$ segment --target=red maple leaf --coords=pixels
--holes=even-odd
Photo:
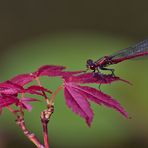
[[[110,96],[106,94],[101,91],[91,87],[87,86],[81,86],[76,83],[68,82],[65,81],[64,84],[64,93],[67,105],[77,114],[78,114],[82,117],[85,118],[87,124],[90,126],[91,122],[93,118],[93,112],[91,108],[90,107],[89,101],[92,101],[98,104],[107,106],[108,107],[115,109],[120,112],[120,113],[126,117],[128,117],[128,114],[120,104]]]
[[[18,85],[23,86],[27,84],[28,84],[34,80],[38,77],[44,76],[53,77],[59,76],[60,77],[70,76],[74,74],[82,73],[82,69],[81,71],[62,71],[66,68],[65,66],[49,65],[44,65],[40,67],[40,69],[39,67],[37,71],[31,73],[25,74],[21,74],[14,77],[9,80],[11,82]]]
[[[19,99],[18,98],[13,96],[9,96],[1,95],[0,98],[0,109],[1,109],[10,105],[14,104],[18,104],[19,103]]]
[[[29,111],[33,110],[32,109],[32,105],[31,107],[30,102],[39,101],[38,99],[32,98],[21,98],[18,104],[20,106],[22,106],[20,107]]]
[[[39,68],[38,69],[34,74],[36,74],[37,78],[39,76],[46,76],[50,73],[52,72],[59,71],[59,72],[64,70],[65,69],[67,68],[65,66],[51,65],[44,65]]]
[[[37,70],[37,71],[33,73],[35,76],[36,77],[46,76],[51,77],[58,77],[56,76],[63,77],[68,77],[75,74],[79,74],[83,72],[82,70],[76,71],[63,71],[67,68],[64,66],[50,65],[45,65],[41,67]]]
[[[104,84],[109,84],[116,81],[122,81],[126,83],[131,84],[131,83],[126,80],[120,78],[116,76],[114,76],[110,74],[93,73],[92,72],[90,73],[85,73],[77,75],[74,75],[67,77],[65,75],[64,79],[72,82],[79,83],[84,83],[82,84],[89,83]]]
[[[51,91],[41,86],[31,85],[33,86],[31,86],[26,89],[25,88],[25,93],[27,93],[39,95],[43,96],[45,95],[41,92],[45,92],[52,93]]]
[[[21,86],[23,86],[33,81],[35,78],[31,73],[27,73],[29,74],[21,74],[16,76],[9,80],[11,82],[15,84],[17,84]]]
[[[21,92],[23,92],[24,89],[22,89],[24,88],[16,84],[14,84],[10,81],[5,81],[7,82],[0,83],[0,94],[9,95],[13,95],[17,94]]]

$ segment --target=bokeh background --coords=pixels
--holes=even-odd
[[[18,74],[35,71],[40,66],[46,64],[57,64],[69,66],[69,70],[74,70],[85,69],[85,63],[88,58],[97,59],[105,55],[110,54],[117,50],[127,47],[148,37],[148,0],[137,0],[114,0],[110,1],[104,0],[54,0],[12,0],[4,0],[0,2],[0,76],[0,80],[4,81]],[[132,82],[134,86],[129,86],[120,82],[115,83],[111,85],[102,86],[101,89],[121,102],[128,112],[132,119],[126,119],[114,110],[105,107],[92,104],[95,115],[91,128],[88,128],[83,119],[76,115],[66,107],[63,92],[58,94],[55,104],[55,111],[49,124],[49,133],[51,148],[71,148],[75,147],[79,148],[83,147],[88,148],[148,148],[148,95],[147,91],[148,85],[148,62],[147,57],[142,59],[127,61],[114,66],[117,75]],[[5,109],[3,113],[0,117],[0,148],[16,148],[35,147],[22,133],[15,123],[14,117]],[[43,103],[34,103],[32,112],[26,112],[26,120],[28,128],[35,133],[42,139],[42,130],[39,116],[41,111],[45,108],[45,104]],[[47,87],[55,90],[62,81],[58,78],[42,78],[43,84]]]

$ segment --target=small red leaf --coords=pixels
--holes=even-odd
[[[16,76],[9,80],[12,81],[10,82],[17,84],[21,86],[23,86],[33,81],[35,78],[32,73],[28,74],[21,74]]]
[[[17,104],[19,101],[19,99],[15,97],[9,96],[0,96],[0,109],[3,109],[1,108],[6,107],[12,104]]]
[[[38,99],[32,98],[21,98],[20,103],[19,103],[22,107],[23,108],[29,110],[27,111],[31,111],[32,110],[32,106],[28,103],[30,102],[39,101]]]
[[[45,65],[43,66],[42,66],[37,70],[36,75],[38,76],[42,76],[46,75],[45,76],[49,74],[47,73],[50,73],[52,71],[61,71],[65,69],[67,67],[63,66],[51,65]]]
[[[45,92],[52,93],[51,91],[41,86],[39,86],[33,85],[29,87],[24,91],[28,93],[33,94],[44,96],[45,95],[41,92]]]
[[[38,99],[34,98],[21,98],[21,102],[29,102],[40,101]]]
[[[78,75],[65,78],[66,81],[78,83],[85,83],[83,84],[87,83],[91,83],[104,84],[109,84],[115,81],[119,81],[119,80],[130,84],[131,83],[127,81],[115,76],[105,74],[97,73],[86,73]]]
[[[53,77],[59,76],[64,77],[65,80],[65,77],[69,77],[76,74],[82,73],[84,71],[51,71],[49,72],[48,72],[46,76]]]
[[[0,83],[0,93],[6,95],[13,95],[18,93],[24,90],[23,89],[21,86],[14,84],[9,81],[7,81],[3,83]]]

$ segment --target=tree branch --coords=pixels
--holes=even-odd
[[[23,132],[25,136],[37,146],[37,148],[44,148],[44,147],[40,142],[34,133],[31,133],[26,127],[25,122],[23,117],[18,117],[20,118],[17,118],[16,122],[19,126]]]
[[[41,112],[41,116],[40,116],[43,128],[43,132],[44,142],[45,148],[50,148],[48,134],[48,123],[51,116],[54,111],[54,106],[53,105],[51,106],[47,109]]]

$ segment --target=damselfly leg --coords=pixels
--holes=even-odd
[[[114,74],[115,70],[115,69],[106,68],[104,67],[100,67],[101,70],[107,70],[111,71],[112,76],[115,76],[115,72]]]
[[[106,80],[103,74],[101,73],[100,72],[98,68],[97,71],[98,72],[93,72],[93,78],[94,76],[97,80],[97,81],[101,82],[100,83],[98,87],[101,91],[101,85],[102,83],[106,83]]]

